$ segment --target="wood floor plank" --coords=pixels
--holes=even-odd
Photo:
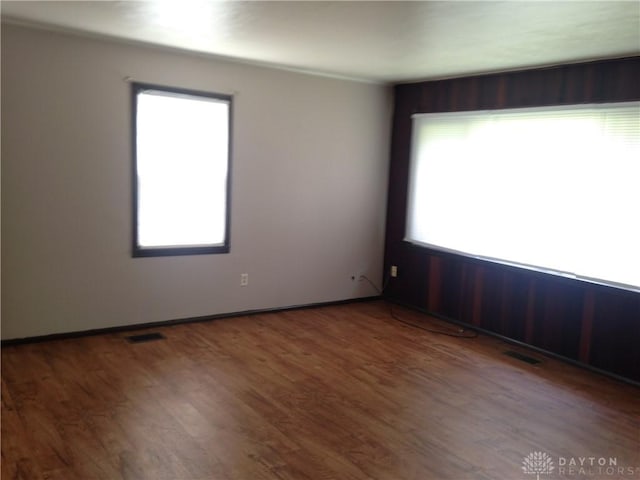
[[[152,329],[167,339],[139,344],[128,343],[122,333],[10,347],[2,349],[2,479],[260,480],[509,480],[523,478],[522,461],[532,451],[544,451],[554,458],[613,457],[626,473],[622,478],[640,478],[640,389],[483,335],[473,339],[452,338],[413,328],[392,318],[389,305],[381,301],[262,314]],[[409,322],[455,331],[456,327],[395,306],[393,314]],[[543,361],[532,366],[502,354],[516,348]],[[592,471],[555,478],[617,478]]]

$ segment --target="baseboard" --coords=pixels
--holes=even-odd
[[[283,307],[277,307],[265,309],[258,309],[210,315],[136,324],[62,333],[3,340],[0,342],[0,346],[3,347],[68,339],[107,334],[117,333],[145,329],[200,322],[204,322],[219,319],[253,315],[265,313],[271,313],[314,308],[372,301],[381,299],[381,296],[376,296],[360,297],[356,298],[334,301],[295,305]]]

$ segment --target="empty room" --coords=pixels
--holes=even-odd
[[[32,480],[513,480],[640,479],[640,3],[636,1],[148,1],[1,1],[1,53],[1,339],[1,479]]]

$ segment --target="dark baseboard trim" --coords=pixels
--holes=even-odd
[[[510,338],[492,331],[439,314],[426,309],[414,306],[391,298],[383,297],[384,300],[390,303],[396,304],[405,308],[416,311],[459,326],[463,327],[467,330],[475,331],[501,340],[506,342],[541,354],[587,370],[633,386],[640,387],[640,382],[630,378],[619,375],[561,355],[521,341]]]
[[[380,300],[383,297],[377,296],[361,297],[350,299],[309,304],[305,304],[271,308],[250,310],[235,312],[183,318],[170,320],[127,325],[80,331],[69,332],[22,338],[2,340],[0,346],[5,347],[44,342],[71,339],[83,337],[125,332],[183,324],[211,321],[213,320],[255,315],[259,314],[283,312],[287,311],[317,308]]]

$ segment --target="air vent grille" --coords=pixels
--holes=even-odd
[[[504,354],[511,357],[530,364],[537,364],[541,363],[541,361],[532,357],[530,357],[521,353],[513,351],[505,351]]]
[[[160,333],[154,332],[152,333],[148,333],[128,336],[124,338],[126,338],[128,342],[133,343],[140,343],[158,340],[165,339],[166,337]]]

